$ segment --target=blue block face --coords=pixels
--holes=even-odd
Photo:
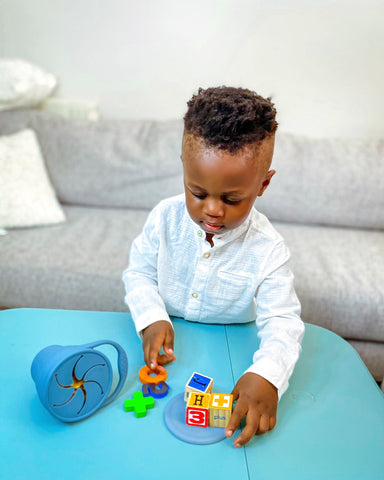
[[[205,392],[211,380],[211,378],[198,374],[195,373],[191,379],[188,384],[188,387],[190,387],[200,391]]]

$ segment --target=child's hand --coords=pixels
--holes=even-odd
[[[150,325],[143,330],[143,340],[142,345],[144,353],[144,359],[146,364],[149,368],[157,373],[162,373],[166,370],[161,366],[176,360],[173,349],[174,347],[174,332],[170,322],[161,320],[163,321],[158,321]],[[162,347],[164,351],[164,354],[159,354]]]
[[[232,392],[234,400],[237,400],[228,425],[225,432],[227,437],[231,437],[243,418],[246,414],[246,425],[241,433],[234,442],[234,447],[240,447],[247,443],[255,434],[262,434],[273,429],[276,423],[276,417],[278,398],[277,389],[272,384],[262,377],[254,373],[248,372],[239,379]]]

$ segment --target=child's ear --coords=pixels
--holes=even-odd
[[[263,195],[264,192],[270,183],[272,178],[276,172],[275,170],[269,170],[263,182],[260,190],[258,195],[259,197]]]

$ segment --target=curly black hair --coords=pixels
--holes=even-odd
[[[207,145],[228,151],[233,153],[250,143],[259,143],[267,137],[274,134],[278,125],[275,119],[276,111],[270,98],[265,98],[248,89],[221,86],[204,89],[199,88],[198,93],[187,102],[188,109],[184,117],[184,125],[185,131],[203,139]]]

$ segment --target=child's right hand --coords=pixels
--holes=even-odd
[[[154,323],[145,328],[142,332],[143,336],[143,340],[142,344],[144,355],[144,360],[147,366],[156,373],[164,373],[165,369],[161,366],[167,364],[177,359],[174,355],[174,331],[171,324],[167,321],[160,320]],[[164,354],[159,353],[163,347]]]

